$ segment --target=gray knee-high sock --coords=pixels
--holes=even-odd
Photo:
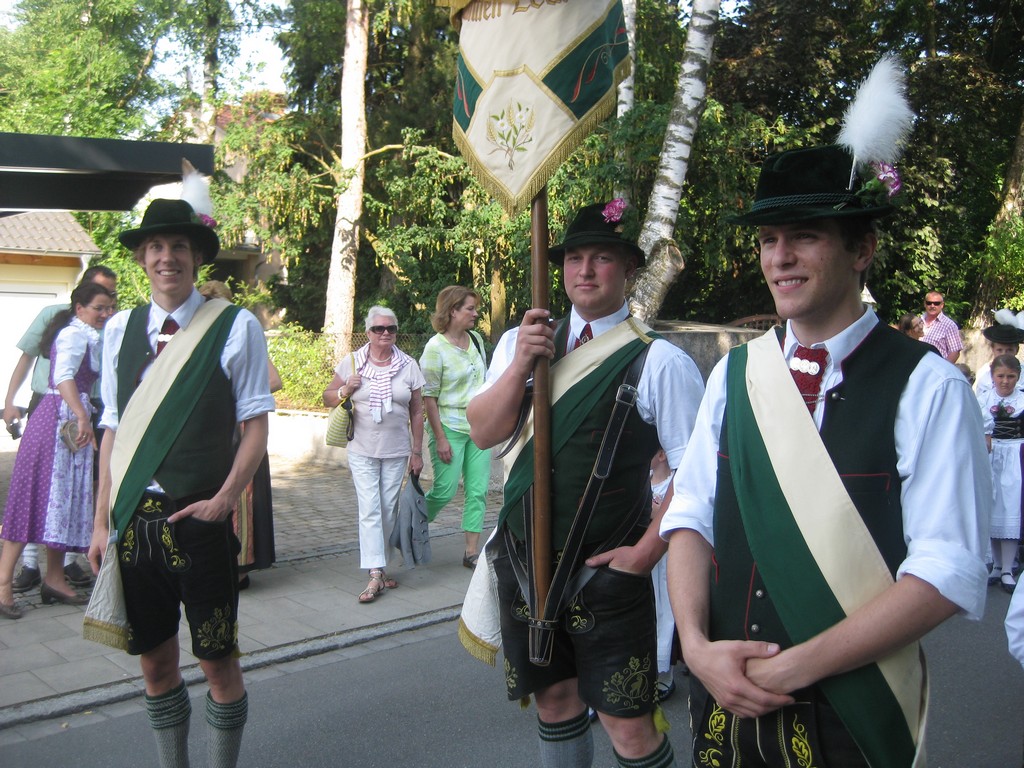
[[[223,704],[215,702],[208,692],[206,699],[206,716],[210,729],[208,748],[209,768],[235,768],[237,761],[244,727],[246,723],[248,706],[247,693],[243,693],[242,698],[235,702]]]
[[[622,768],[674,768],[676,764],[673,749],[666,735],[663,740],[661,745],[650,754],[643,757],[631,759],[624,758],[615,752],[618,765]]]
[[[581,715],[570,720],[557,723],[546,723],[538,719],[540,755],[540,765],[549,768],[588,768],[592,765],[594,753],[593,739],[588,712],[585,708]]]
[[[186,686],[183,680],[179,686],[164,694],[153,697],[145,694],[145,702],[150,724],[154,731],[158,752],[160,768],[189,768],[188,739],[191,711],[191,705]]]

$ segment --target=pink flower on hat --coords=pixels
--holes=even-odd
[[[888,197],[892,198],[900,192],[902,187],[902,182],[899,174],[894,165],[883,162],[877,162],[872,164],[876,174],[876,178],[880,181],[887,191]]]
[[[197,213],[195,216],[199,223],[212,229],[214,229],[218,226],[218,222],[212,217],[203,213]]]
[[[615,223],[620,221],[625,211],[629,206],[628,202],[621,198],[616,198],[608,203],[602,211],[602,215],[607,223]]]

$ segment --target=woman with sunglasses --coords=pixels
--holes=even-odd
[[[116,299],[106,287],[92,282],[79,284],[72,293],[70,307],[57,313],[45,330],[40,345],[51,361],[49,388],[29,420],[15,461],[2,527],[4,544],[0,558],[0,617],[19,619],[22,611],[13,601],[12,582],[15,565],[26,542],[44,544],[47,550],[47,567],[40,590],[42,603],[84,604],[88,600],[66,586],[63,569],[65,552],[86,552],[91,539],[94,512],[93,489],[94,438],[89,393],[100,371],[100,331],[116,309]]]
[[[335,407],[347,399],[351,401],[354,435],[347,448],[349,465],[358,500],[359,521],[360,567],[369,570],[369,583],[358,598],[360,603],[371,603],[386,589],[397,588],[398,582],[386,574],[386,548],[394,523],[394,510],[406,471],[418,474],[422,471],[423,413],[422,389],[424,377],[416,361],[396,347],[398,324],[396,315],[387,307],[373,306],[364,319],[369,342],[340,361],[330,384],[323,394],[324,405]]]

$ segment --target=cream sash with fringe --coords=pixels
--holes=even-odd
[[[154,361],[120,417],[110,461],[111,480],[110,505],[112,510],[128,467],[151,423],[155,413],[198,345],[223,311],[232,305],[224,299],[210,299],[200,307],[187,327],[177,332]],[[118,531],[111,528],[101,565],[83,621],[83,638],[127,651],[129,628],[117,554]]]

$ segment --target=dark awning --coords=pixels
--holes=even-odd
[[[207,175],[213,174],[213,149],[211,145],[170,143],[8,133],[0,132],[0,214],[37,210],[116,211],[131,210],[153,185],[180,181],[182,158],[188,159],[196,169]]]

